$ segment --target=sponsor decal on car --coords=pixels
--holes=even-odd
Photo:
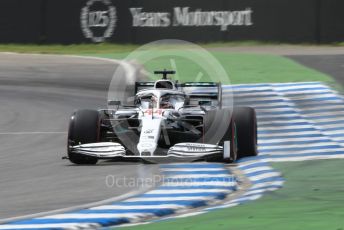
[[[154,109],[156,110],[150,109],[148,109],[144,111],[145,116],[146,115],[150,115],[154,114],[161,115],[163,114],[163,110],[161,109]]]
[[[151,147],[154,146],[150,143],[142,143],[141,146],[144,147]]]
[[[152,129],[148,129],[144,131],[145,134],[149,134],[153,133],[154,130]]]
[[[203,152],[207,151],[207,149],[206,145],[202,144],[194,143],[186,143],[185,145],[187,150],[193,152]]]
[[[197,152],[204,152],[208,150],[204,147],[200,146],[187,146],[188,151]]]

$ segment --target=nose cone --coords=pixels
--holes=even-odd
[[[142,143],[140,142],[137,146],[137,148],[141,156],[152,156],[154,153],[157,147],[157,144],[153,142],[142,142]]]
[[[142,125],[139,143],[138,142],[137,148],[141,156],[142,155],[149,156],[149,155],[153,155],[155,151],[157,148],[157,144],[160,136],[161,128],[162,118],[152,118],[151,116],[147,116],[142,118]]]

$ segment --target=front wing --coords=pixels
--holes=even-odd
[[[98,143],[94,143],[78,145],[74,146],[70,146],[70,151],[74,153],[89,156],[94,157],[98,159],[118,159],[116,160],[125,159],[141,159],[152,162],[157,162],[161,163],[174,161],[176,162],[191,161],[202,160],[217,157],[221,157],[225,155],[223,147],[218,145],[197,143],[181,143],[177,144],[172,147],[167,151],[166,155],[128,155],[125,147],[118,143],[110,142],[102,142]]]

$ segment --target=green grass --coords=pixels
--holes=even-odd
[[[73,44],[69,45],[51,44],[47,45],[41,44],[42,45],[34,44],[0,44],[0,52],[7,52],[30,53],[39,53],[62,54],[88,54],[107,53],[111,53],[125,52],[132,51],[141,45],[129,44],[124,44],[102,43],[97,44]],[[226,47],[250,46],[273,45],[280,45],[277,43],[267,43],[255,41],[241,41],[239,42],[223,42],[200,44],[200,45],[207,48],[228,46]]]
[[[343,168],[344,160],[316,160],[312,161],[283,163],[277,163],[273,164],[274,168],[283,173],[283,176],[286,180],[285,187],[277,191],[268,193],[261,199],[235,207],[223,209],[192,217],[177,219],[150,224],[124,228],[124,229],[157,230],[163,229],[186,230],[204,230],[213,229],[222,230],[235,229],[255,230],[259,229],[266,230],[301,230],[305,229],[320,230],[344,230],[344,182]]]
[[[88,54],[111,53],[116,53],[129,52],[134,50],[140,47],[140,45],[130,44],[124,44],[102,43],[97,44],[74,44],[68,45],[52,44],[48,45],[26,44],[0,44],[0,52],[7,52],[30,53],[55,54]],[[242,42],[235,42],[221,43],[217,43],[199,44],[203,47],[218,47],[225,46],[232,47],[245,46],[249,46],[264,45],[264,43],[252,41],[246,41]]]
[[[31,53],[49,53],[60,54],[91,53],[101,53],[118,52],[122,52],[131,51],[139,47],[139,45],[133,44],[118,44],[110,43],[88,44],[73,44],[69,45],[53,44],[13,44],[0,44],[0,52],[8,52]],[[331,43],[327,44],[314,44],[310,43],[296,44],[290,44],[274,42],[272,41],[268,42],[252,41],[249,40],[245,41],[219,42],[208,43],[204,43],[198,44],[205,48],[220,47],[228,47],[251,46],[281,45],[306,46],[344,46],[344,42]]]
[[[177,71],[182,78],[183,81],[194,81],[201,70],[204,74],[200,81],[217,81],[221,80],[224,84],[229,83],[237,84],[244,83],[280,82],[320,81],[328,83],[330,85],[336,85],[335,81],[329,76],[301,65],[285,57],[266,54],[246,54],[230,53],[215,51],[210,52],[221,65],[227,73],[229,77],[224,79],[215,74],[211,75],[207,73],[203,70],[203,66],[197,65],[193,61],[172,56],[156,58],[144,64],[146,68],[151,74],[155,70],[164,68],[171,69],[171,59],[174,59],[177,67]],[[111,58],[124,58],[129,53],[121,53],[113,54],[97,54],[96,56]],[[184,51],[187,55],[188,51]]]
[[[177,68],[177,73],[181,76],[183,81],[194,81],[200,72],[204,73],[200,81],[208,81],[210,80],[236,84],[243,83],[282,82],[321,81],[325,82],[336,87],[336,84],[332,78],[315,70],[307,68],[287,58],[273,55],[263,54],[247,54],[231,53],[215,51],[209,51],[225,70],[229,78],[225,78],[224,74],[217,74],[208,67],[206,60],[201,63],[195,64],[194,60],[200,59],[197,55],[197,51],[190,49],[186,46],[175,46],[177,51],[172,51],[184,57],[178,57],[171,55],[166,55],[163,57],[158,57],[143,64],[151,74],[154,70],[164,68],[171,69],[171,58],[175,61]],[[65,54],[70,54],[96,56],[120,59],[124,58],[140,46],[129,44],[124,45],[103,43],[101,44],[58,45],[28,45],[6,44],[0,45],[0,52],[42,53]],[[253,41],[246,41],[242,42],[215,43],[207,44],[203,44],[202,47],[214,47],[251,45],[253,46],[267,44]],[[153,51],[156,53],[167,54],[160,48],[166,48],[166,46],[160,46]],[[194,53],[192,59],[188,59],[190,53]],[[174,47],[173,44],[168,47]],[[155,78],[151,75],[150,77]]]
[[[113,52],[113,53],[133,51],[136,47],[137,49],[137,45],[127,44],[115,44],[101,43],[99,44],[83,44],[61,45],[56,44],[54,45],[47,45],[25,44],[0,44],[0,52],[7,52],[28,53],[52,54],[92,54]]]

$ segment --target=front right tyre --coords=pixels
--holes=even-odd
[[[95,110],[77,110],[72,114],[69,125],[68,136],[67,151],[69,159],[72,163],[77,164],[96,164],[98,160],[97,158],[91,156],[87,156],[76,153],[71,150],[70,146],[78,145],[82,144],[93,143],[99,142],[101,133],[100,130],[100,126],[101,118],[99,112]]]

